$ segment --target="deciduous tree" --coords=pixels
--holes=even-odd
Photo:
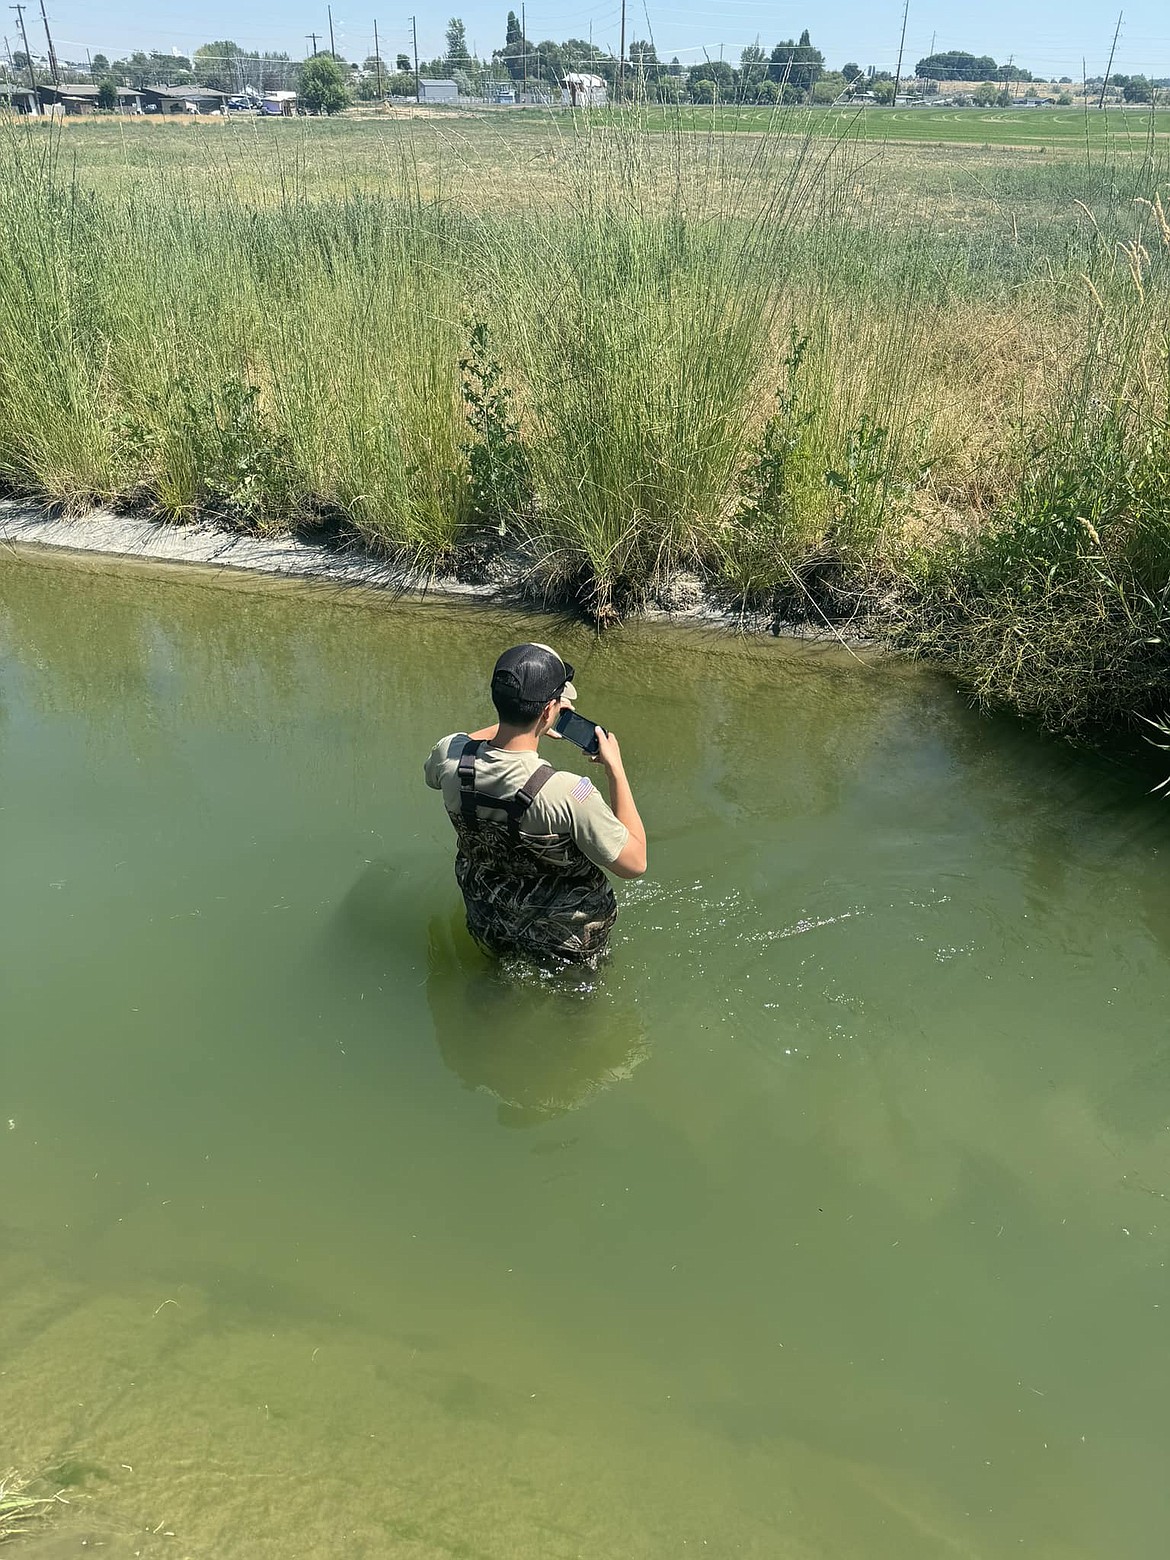
[[[648,82],[655,82],[661,73],[661,67],[657,57],[655,46],[652,41],[642,40],[634,40],[629,43],[627,54],[628,67],[633,74]]]
[[[450,68],[468,70],[471,64],[471,57],[467,42],[465,23],[460,18],[454,17],[449,20],[446,30],[446,61]]]
[[[765,50],[758,43],[742,48],[740,56],[740,83],[745,98],[755,97],[755,88],[766,78],[768,57]]]
[[[812,46],[808,29],[802,32],[798,42],[787,40],[776,45],[771,52],[769,70],[770,79],[787,83],[802,93],[809,92],[821,75],[824,63],[823,54]]]
[[[349,96],[342,68],[329,52],[319,52],[301,66],[299,92],[301,104],[312,113],[334,115],[348,107]]]
[[[994,60],[989,56],[978,57],[964,51],[946,51],[933,54],[918,61],[914,71],[919,76],[942,80],[982,82],[995,76],[998,68]]]
[[[203,45],[196,49],[193,59],[194,75],[201,85],[228,93],[240,91],[244,85],[242,63],[245,56],[244,50],[231,40],[218,40]]]

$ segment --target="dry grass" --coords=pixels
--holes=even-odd
[[[46,1498],[27,1495],[28,1481],[23,1479],[12,1469],[0,1475],[0,1545],[29,1532],[31,1527],[47,1516],[60,1496]]]

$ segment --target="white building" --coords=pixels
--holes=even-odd
[[[419,77],[419,102],[440,102],[453,103],[458,101],[459,96],[458,85],[454,80]]]
[[[295,115],[297,110],[297,92],[288,90],[279,90],[265,93],[261,105],[262,113],[266,115],[291,117]]]
[[[596,75],[584,73],[568,73],[564,78],[561,96],[563,105],[574,107],[604,107],[607,102],[607,87],[604,79]]]

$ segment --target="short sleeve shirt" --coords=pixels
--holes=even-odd
[[[610,868],[628,841],[628,830],[617,818],[590,779],[570,772],[554,772],[534,799],[521,822],[521,834],[556,835],[571,839],[589,861],[602,868]],[[532,774],[546,762],[537,751],[508,752],[489,745],[481,748],[476,761],[476,791],[484,799],[514,796]],[[460,786],[457,770],[459,757],[469,736],[458,732],[438,742],[425,763],[426,784],[441,792],[448,813],[457,814],[460,808]]]

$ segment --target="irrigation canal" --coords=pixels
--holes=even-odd
[[[831,650],[631,629],[599,641],[552,622],[230,578],[28,554],[0,562],[0,1464],[51,1471],[72,1502],[28,1555],[74,1553],[82,1535],[109,1557],[680,1560],[684,1555],[803,1560],[1146,1556],[1161,1552],[1170,1516],[1166,1403],[1170,1162],[1167,991],[1170,987],[1170,815],[1124,772],[970,711],[944,680]],[[613,961],[593,983],[561,986],[482,964],[459,927],[450,829],[421,779],[422,758],[438,735],[487,717],[485,674],[499,648],[521,637],[554,638],[578,666],[581,709],[618,730],[651,837],[651,876],[626,888]]]

